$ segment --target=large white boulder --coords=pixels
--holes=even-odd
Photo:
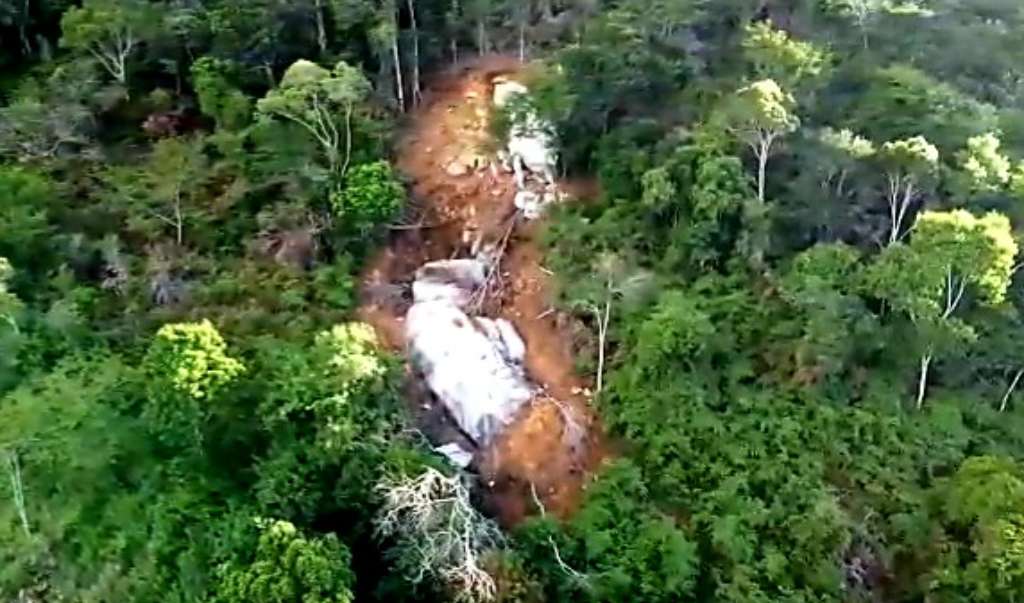
[[[460,428],[480,446],[487,444],[510,423],[521,407],[534,397],[535,389],[528,381],[523,367],[525,344],[509,321],[467,316],[464,310],[476,289],[484,283],[486,266],[478,260],[452,260],[427,264],[418,271],[414,289],[414,303],[406,317],[406,333],[412,361],[423,375],[429,388],[445,406]]]

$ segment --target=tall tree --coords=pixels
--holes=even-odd
[[[132,55],[160,26],[160,16],[153,5],[143,0],[85,0],[82,6],[69,9],[64,15],[61,22],[62,32],[61,44],[66,47],[90,53],[119,84],[126,87],[128,78],[128,62]]]
[[[917,328],[922,340],[916,403],[919,408],[925,399],[930,368],[940,348],[955,342],[974,339],[974,333],[970,326],[956,316],[969,289],[980,304],[993,306],[1003,302],[1013,273],[1018,247],[1012,235],[1009,221],[1003,214],[991,213],[979,218],[963,209],[947,212],[924,212],[919,216],[909,246],[899,243],[890,245],[867,271],[867,280],[874,293],[891,305],[893,309],[907,316]]]
[[[279,86],[268,92],[266,96],[257,102],[257,111],[268,117],[280,117],[300,126],[314,138],[325,154],[330,172],[339,177],[344,177],[351,159],[353,128],[353,116],[358,104],[366,98],[370,91],[370,86],[360,70],[342,61],[329,71],[307,60],[298,60],[286,71]]]
[[[410,21],[410,26],[413,49],[412,53],[413,71],[413,76],[411,84],[412,101],[414,106],[418,106],[422,100],[421,79],[420,33],[419,24],[416,7],[416,0],[407,0],[407,5]]]
[[[910,208],[918,200],[919,188],[921,181],[933,174],[938,167],[939,153],[935,146],[921,136],[883,143],[877,156],[882,163],[887,177],[887,197],[890,221],[888,245],[898,242],[905,233],[905,223]]]
[[[158,237],[161,227],[173,229],[175,243],[180,246],[184,245],[186,227],[190,220],[195,221],[204,211],[199,197],[208,174],[208,162],[204,153],[202,139],[167,138],[156,142],[147,162],[139,168],[113,167],[107,171],[107,180],[113,191],[113,197],[121,202],[130,204],[129,225],[148,237]]]
[[[817,48],[812,44],[793,39],[787,32],[774,28],[770,22],[762,21],[746,27],[744,39],[742,45],[745,57],[752,66],[757,79],[770,79],[776,81],[785,88],[796,89],[802,84],[822,76],[831,59],[828,53]]]
[[[757,161],[758,200],[763,204],[765,200],[765,191],[767,168],[775,143],[782,137],[796,130],[799,126],[801,120],[794,114],[795,100],[772,79],[758,81],[738,90],[728,105],[726,116],[730,129],[744,142],[750,147]]]
[[[968,139],[966,148],[958,154],[957,159],[960,172],[964,180],[964,184],[969,194],[986,193],[1002,190],[1010,181],[1012,165],[1008,157],[1001,153],[1000,148],[1002,143],[999,137],[993,133],[988,133],[983,135],[972,137]]]

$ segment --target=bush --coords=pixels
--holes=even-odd
[[[333,214],[340,222],[340,228],[346,235],[363,235],[394,217],[400,208],[405,197],[404,187],[395,177],[391,166],[384,160],[355,166],[348,173],[342,190],[331,194],[330,203]]]

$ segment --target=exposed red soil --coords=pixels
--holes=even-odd
[[[408,226],[392,232],[390,244],[373,259],[364,275],[361,317],[374,326],[388,346],[398,351],[405,348],[403,317],[409,303],[395,293],[410,282],[417,268],[427,261],[469,256],[474,240],[497,244],[505,238],[515,217],[513,177],[493,166],[488,127],[493,77],[515,74],[521,66],[513,57],[491,57],[458,67],[432,81],[422,106],[412,114],[398,147],[397,166],[409,184],[411,196],[409,221],[421,227]],[[518,329],[527,346],[526,368],[530,378],[544,391],[477,460],[486,491],[485,504],[508,526],[535,512],[538,499],[548,512],[565,518],[576,507],[590,475],[608,455],[602,429],[589,403],[589,382],[575,372],[568,316],[552,308],[550,276],[541,265],[542,255],[537,242],[539,225],[515,220],[500,272],[500,284],[484,306],[484,313],[509,319]],[[581,428],[582,440],[569,443],[567,416]],[[445,169],[455,160],[469,168],[465,174],[454,175]],[[413,400],[417,409],[429,409],[429,402]],[[423,387],[410,387],[411,395],[422,395]]]

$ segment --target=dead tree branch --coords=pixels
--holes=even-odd
[[[489,553],[502,547],[504,539],[497,525],[480,514],[471,504],[469,489],[460,475],[449,477],[431,467],[419,475],[385,479],[377,486],[386,501],[376,522],[379,537],[396,537],[405,553],[403,557],[411,561],[412,567],[410,579],[416,584],[428,576],[437,577],[452,589],[456,600],[470,602],[493,601],[498,591],[494,579],[483,567],[483,559]]]

